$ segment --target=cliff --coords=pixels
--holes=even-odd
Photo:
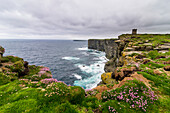
[[[118,39],[89,39],[88,42],[88,47],[89,49],[93,49],[101,51],[103,51],[106,53],[106,57],[110,60],[105,64],[105,68],[104,69],[106,73],[108,72],[112,72],[112,76],[109,78],[112,78],[118,80],[122,80],[125,76],[129,76],[130,75],[126,73],[133,73],[134,70],[138,70],[133,67],[134,68],[130,70],[126,69],[126,71],[120,73],[115,70],[119,67],[125,67],[126,65],[130,65],[132,57],[130,56],[139,57],[146,56],[144,55],[150,52],[148,51],[157,51],[160,53],[164,53],[169,51],[170,46],[169,39],[170,35],[168,34],[137,34],[133,32],[136,35],[128,34],[123,34],[118,37]],[[102,78],[104,78],[103,76],[102,74]],[[136,56],[133,55],[136,54]]]
[[[94,49],[100,51],[104,51],[106,53],[106,57],[111,60],[107,63],[106,63],[105,67],[105,71],[108,72],[110,72],[114,70],[114,68],[118,66],[119,57],[121,56],[121,52],[122,52],[127,42],[125,41],[127,40],[111,39],[89,39],[88,42],[88,48],[90,49]],[[112,67],[110,67],[110,64],[112,64]]]
[[[89,49],[93,49],[100,50],[106,52],[106,57],[110,59],[105,65],[105,73],[101,74],[102,84],[93,89],[99,92],[96,96],[98,99],[102,99],[106,101],[115,100],[119,102],[123,101],[130,104],[132,109],[134,108],[139,110],[136,112],[140,112],[140,108],[144,112],[167,112],[169,108],[168,109],[169,97],[169,92],[170,86],[169,88],[170,78],[170,34],[136,34],[134,30],[132,34],[124,34],[119,36],[117,40],[108,39],[102,40],[98,40],[90,39],[88,45]],[[147,98],[147,103],[143,102],[143,95],[138,101],[139,94],[145,95],[145,99]],[[146,91],[150,93],[148,99],[146,93],[143,88],[144,86],[150,90]],[[110,113],[116,105],[115,104],[113,108],[109,107]],[[149,104],[151,105],[147,105],[150,99],[154,100]],[[152,110],[149,110],[148,106],[153,106]],[[154,97],[151,97],[151,93],[154,94]],[[168,103],[167,101],[164,97],[168,98]],[[160,103],[157,106],[156,103],[158,102]],[[134,85],[129,85],[131,83]],[[162,107],[165,105],[165,108]],[[128,98],[126,98],[127,96],[128,94]],[[130,102],[128,101],[133,100]],[[124,111],[119,111],[122,112]],[[128,112],[130,111],[125,111]]]
[[[95,49],[106,52],[106,55],[109,60],[106,64],[105,68],[106,72],[101,75],[103,84],[100,85],[93,89],[85,90],[78,86],[70,86],[53,78],[49,68],[41,66],[29,65],[29,63],[18,57],[10,56],[3,56],[5,50],[2,46],[0,49],[0,113],[20,113],[24,112],[33,113],[108,113],[112,112],[125,113],[141,113],[146,112],[151,113],[160,112],[162,113],[169,112],[169,104],[170,100],[169,95],[170,87],[169,82],[170,84],[170,35],[136,34],[134,30],[133,35],[128,34],[120,35],[118,39],[94,40],[89,40],[89,49]]]

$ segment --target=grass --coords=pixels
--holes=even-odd
[[[1,61],[4,63],[8,62],[13,63],[13,67],[7,66],[8,70],[0,73],[0,113],[21,113],[23,112],[34,113],[90,113],[96,112],[98,113],[102,112],[103,113],[117,112],[122,113],[144,113],[142,112],[156,113],[161,112],[166,113],[170,112],[169,106],[170,102],[170,80],[169,76],[165,73],[158,75],[154,73],[154,69],[161,69],[170,64],[164,64],[163,61],[169,61],[170,59],[168,56],[170,52],[164,53],[160,53],[157,51],[151,51],[144,56],[151,60],[151,61],[146,64],[142,64],[138,62],[140,64],[138,74],[141,74],[150,81],[151,87],[147,87],[143,82],[135,80],[128,81],[122,86],[118,88],[110,90],[107,90],[101,93],[97,90],[86,91],[82,88],[78,86],[69,86],[62,82],[53,79],[48,76],[52,72],[48,71],[45,72],[41,70],[49,70],[46,68],[42,69],[43,67],[33,65],[29,66],[29,73],[22,78],[18,78],[18,74],[24,70],[22,58],[11,56],[2,57]],[[139,38],[130,39],[131,41],[135,41],[135,45],[140,45],[137,43],[152,43],[155,47],[158,45],[169,42],[170,35],[158,35],[145,34],[141,35],[132,35]],[[112,58],[107,64],[111,66],[114,64],[115,58]],[[105,86],[110,88],[114,86],[114,84],[108,84]],[[132,67],[134,63],[130,65],[126,65],[126,69]],[[131,35],[122,35],[124,38],[133,36]],[[11,80],[12,76],[17,76],[17,78]],[[99,95],[101,95],[102,99],[96,98]],[[131,57],[135,56],[140,54],[132,54]],[[165,58],[159,58],[159,56],[165,56]],[[120,67],[121,70],[124,67]]]
[[[18,61],[22,61],[23,59],[18,57],[12,56],[4,56],[6,57],[2,57],[1,62],[3,63],[11,61],[13,63],[14,63]]]
[[[0,81],[0,86],[6,84],[10,82],[10,78],[3,73],[0,73],[0,79],[1,83]]]

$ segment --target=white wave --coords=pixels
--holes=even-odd
[[[78,50],[88,50],[88,47],[81,47],[83,48],[78,48]]]
[[[101,74],[97,74],[97,75],[91,77],[81,80],[74,81],[74,85],[76,86],[80,86],[86,89],[91,89],[96,87],[97,85],[101,80]]]
[[[75,57],[62,57],[62,59],[69,60],[79,60],[81,58]]]
[[[90,55],[86,52],[82,52],[83,55],[88,56]]]
[[[89,65],[79,64],[75,64],[76,66],[80,68],[80,70],[88,75],[89,74],[94,75],[88,78],[83,79],[74,81],[74,85],[84,87],[86,89],[91,89],[97,86],[97,85],[101,80],[101,74],[105,72],[104,71],[105,62],[107,62],[107,58],[102,55],[106,55],[104,54],[100,54],[99,58],[98,56],[99,61],[98,61],[93,64]]]
[[[81,76],[77,74],[74,74],[72,75],[78,79],[82,79],[82,77]]]

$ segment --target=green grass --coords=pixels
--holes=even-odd
[[[23,59],[18,57],[12,56],[4,56],[3,58],[2,56],[1,62],[4,62],[2,63],[12,61],[10,62],[14,63],[18,61],[22,61]]]
[[[10,82],[10,78],[6,75],[4,73],[0,73],[0,86],[6,84]]]
[[[37,105],[37,100],[33,99],[29,99],[25,100],[21,100],[14,102],[6,104],[2,106],[0,106],[0,112],[3,113],[18,113],[27,112],[31,113],[32,111],[32,113],[37,111],[38,106]]]
[[[145,112],[144,110],[135,103],[141,99],[149,101],[147,106],[142,107],[147,110],[145,111],[151,113],[159,113],[157,112],[170,113],[169,103],[170,105],[170,78],[165,73],[158,75],[154,74],[154,69],[160,68],[162,69],[166,65],[161,62],[165,61],[169,61],[170,58],[162,58],[156,59],[160,56],[166,56],[170,55],[170,51],[166,53],[160,53],[157,51],[150,51],[149,53],[144,55],[148,58],[154,60],[153,62],[149,62],[146,64],[141,64],[139,68],[143,71],[138,71],[139,74],[141,74],[150,81],[151,87],[149,88],[142,82],[137,80],[129,81],[121,87],[111,90],[106,91],[102,93],[102,100],[98,99],[95,97],[100,91],[93,90],[90,92],[86,91],[78,86],[68,86],[61,82],[59,82],[43,85],[39,79],[37,83],[30,83],[36,80],[32,78],[33,75],[37,75],[41,67],[33,65],[29,66],[29,74],[21,78],[32,80],[28,82],[23,80],[23,81],[16,79],[15,81],[11,81],[11,76],[9,73],[6,77],[6,72],[0,74],[0,113],[24,113],[22,112],[34,113],[91,113],[95,112],[100,113],[110,113],[114,109],[120,113],[141,113]],[[136,42],[136,45],[141,42],[146,43],[146,39],[151,43],[156,47],[157,45],[169,42],[170,35],[160,35],[144,34],[132,36],[138,38],[134,38],[129,40]],[[19,72],[23,71],[23,61],[20,57],[7,56],[2,58],[2,62],[10,62],[14,63],[14,67],[7,67],[11,72],[14,71],[18,74]],[[108,65],[114,65],[114,58],[108,62]],[[121,35],[126,38],[131,37],[132,35]],[[106,86],[109,87],[113,87],[113,83]],[[137,96],[134,99],[130,94]],[[152,102],[152,97],[155,99],[153,103],[149,103]],[[132,57],[139,54],[131,54]],[[126,67],[129,69],[133,64]],[[158,95],[158,99],[157,101],[155,95]],[[126,99],[130,99],[130,101],[126,102]],[[121,98],[122,94],[125,99]],[[146,67],[151,68],[146,70]],[[42,78],[47,78],[42,75]],[[154,95],[152,91],[155,91]],[[133,109],[133,103],[135,106]]]

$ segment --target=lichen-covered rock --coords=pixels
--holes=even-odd
[[[108,72],[110,73],[103,73],[101,76],[102,82],[105,84],[115,84],[116,80],[112,78],[112,72]]]
[[[71,86],[70,89],[70,94],[69,101],[73,104],[79,104],[84,100],[85,96],[85,89],[84,91],[81,87],[77,86]]]
[[[112,73],[112,78],[113,78],[117,80],[121,80],[126,77],[130,77],[132,73],[135,73],[133,72],[138,70],[137,69],[136,67],[122,67],[124,68],[119,68],[115,69],[114,73]]]

